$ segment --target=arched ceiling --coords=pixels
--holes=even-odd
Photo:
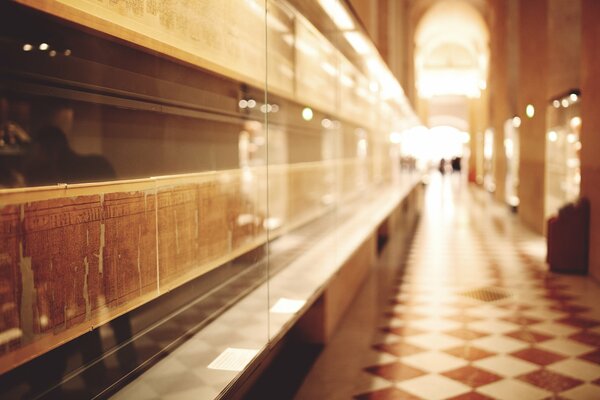
[[[434,6],[439,3],[445,2],[448,0],[408,0],[410,4],[410,18],[414,25],[416,26],[426,13]],[[474,9],[482,16],[483,16],[484,20],[488,20],[488,14],[490,11],[488,1],[490,0],[462,0],[463,2],[470,6]]]
[[[450,42],[446,42],[433,47],[426,52],[422,52],[423,68],[443,68],[447,67],[454,68],[477,68],[477,54],[475,54],[467,48],[457,43]]]
[[[448,0],[437,2],[428,9],[420,20],[415,33],[415,40],[418,47],[427,46],[431,41],[444,42],[445,38],[450,41],[454,41],[466,47],[472,47],[476,50],[480,51],[486,48],[489,34],[487,26],[480,12],[464,0]]]
[[[454,128],[462,132],[469,132],[469,125],[465,119],[460,118],[450,115],[435,115],[429,119],[429,127],[432,128],[439,126],[449,126]]]
[[[429,111],[428,125],[432,127],[441,125],[452,126],[462,131],[468,131],[469,109],[469,100],[463,96],[440,96],[429,99],[428,111]]]
[[[429,97],[443,95],[465,95],[469,97],[477,97],[486,80],[489,54],[489,31],[482,13],[486,5],[476,0],[421,0],[421,8],[415,4],[415,12],[420,17],[417,21],[414,38],[415,44],[415,66],[418,90],[420,97]]]

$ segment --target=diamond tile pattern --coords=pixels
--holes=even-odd
[[[392,303],[399,304],[402,326],[379,325],[384,331],[398,336],[398,344],[377,344],[374,349],[394,355],[398,362],[375,366],[366,364],[364,370],[390,381],[390,388],[368,394],[356,392],[356,399],[443,399],[466,400],[509,399],[600,399],[600,303],[600,286],[585,278],[549,274],[545,261],[544,239],[530,233],[500,207],[490,206],[483,193],[473,188],[444,187],[451,182],[441,182],[442,188],[429,187],[426,199],[427,207],[411,245],[407,260],[396,281]],[[443,194],[453,207],[441,207],[440,198]]]
[[[488,384],[503,379],[497,375],[475,367],[469,365],[458,369],[447,372],[443,374],[445,376],[461,382],[473,388]]]
[[[552,392],[542,389],[530,384],[514,380],[507,379],[509,380],[503,380],[478,388],[478,391],[495,399],[504,400],[540,400],[548,398],[552,398]]]
[[[529,318],[525,316],[519,315],[512,315],[507,317],[503,318],[503,320],[514,323],[515,324],[526,325],[530,325],[534,323],[538,323],[542,321],[541,320],[532,318]]]
[[[431,352],[425,352],[406,357],[401,357],[403,362],[432,373],[438,373],[460,367],[467,364],[466,360],[447,354],[433,351]]]
[[[489,352],[470,345],[462,346],[446,350],[446,353],[450,354],[457,357],[463,358],[469,361],[473,361],[485,358],[493,355],[496,353]]]
[[[520,380],[530,383],[542,388],[556,393],[564,391],[580,385],[583,381],[575,379],[556,373],[546,370],[538,370],[529,374],[519,377]]]
[[[583,360],[569,358],[563,361],[550,365],[547,369],[573,378],[586,380],[587,381],[591,381],[595,383],[598,378],[600,378],[600,366],[594,364]]]
[[[482,337],[489,335],[488,334],[475,331],[471,329],[468,329],[463,328],[452,331],[444,332],[448,335],[451,335],[465,340],[469,340],[476,339]]]
[[[406,341],[422,348],[427,348],[435,350],[442,350],[457,346],[463,343],[463,340],[454,337],[443,334],[436,332],[434,333],[424,334],[420,335],[412,336],[406,339]]]
[[[366,368],[365,370],[371,373],[382,377],[388,380],[393,381],[399,381],[414,378],[425,374],[426,373],[420,370],[398,362],[395,363],[387,364],[370,367]]]
[[[579,317],[566,317],[568,318],[563,318],[556,321],[558,322],[572,326],[583,328],[590,328],[595,327],[600,325],[600,321],[596,320]]]
[[[448,400],[493,400],[493,398],[484,395],[476,392],[470,392],[454,397],[453,397]]]
[[[447,378],[443,376],[432,374],[399,383],[398,386],[402,389],[414,395],[423,397],[432,400],[438,400],[449,398],[447,397],[463,394],[470,391],[469,387],[455,380]]]
[[[569,336],[570,339],[586,344],[596,347],[600,347],[600,334],[592,332],[588,332],[584,331],[573,335]]]
[[[539,348],[554,352],[562,355],[569,356],[575,356],[590,352],[596,348],[572,340],[559,338],[546,341],[538,345]]]
[[[506,333],[505,336],[511,337],[519,340],[533,344],[538,343],[552,339],[554,337],[550,336],[523,329],[514,332]]]
[[[597,364],[600,364],[600,349],[596,350],[586,354],[580,356],[580,358]]]
[[[400,336],[407,337],[412,335],[416,335],[426,333],[423,331],[408,327],[383,327],[382,330],[384,332],[394,334]]]
[[[354,396],[354,399],[359,400],[421,400],[421,397],[414,396],[395,388],[387,388]]]
[[[473,362],[474,365],[498,374],[505,377],[512,377],[539,369],[538,365],[507,355],[497,355]]]
[[[374,323],[372,339],[364,349],[349,345],[345,355],[363,361],[354,363],[357,380],[342,383],[352,387],[352,398],[360,400],[433,400],[438,399],[471,400],[600,399],[600,286],[586,278],[556,275],[549,272],[545,260],[545,241],[520,225],[504,206],[490,203],[489,194],[458,181],[456,176],[438,177],[428,185],[423,214],[410,245],[406,260],[402,261],[390,294],[385,293],[379,319]],[[208,371],[198,355],[206,353],[214,359],[213,346],[222,334],[215,332],[211,341],[191,341],[180,347],[174,357],[156,364],[165,368],[154,368],[112,398],[160,399],[177,398],[211,399],[220,395],[213,383],[229,382],[237,373]],[[257,324],[255,315],[241,315],[226,333],[244,338],[244,331]],[[344,362],[337,360],[326,372],[344,368]],[[342,398],[331,393],[311,398]]]
[[[420,353],[425,350],[424,349],[413,345],[408,343],[400,342],[389,344],[377,344],[372,347],[376,350],[386,352],[396,356],[405,356]]]
[[[513,353],[512,356],[517,357],[530,362],[543,366],[551,364],[564,359],[564,357],[556,353],[540,349],[534,348],[530,348]]]

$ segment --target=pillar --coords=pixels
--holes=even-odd
[[[379,34],[378,23],[378,0],[350,0],[349,3],[356,13],[371,39],[378,47],[378,38]]]
[[[407,77],[408,63],[412,63],[413,60],[408,61],[408,48],[409,44],[408,37],[409,24],[408,17],[408,6],[405,0],[388,1],[387,40],[387,61],[390,69],[406,92],[408,87],[408,81]]]
[[[469,146],[468,177],[469,182],[477,182],[478,172],[478,147],[479,141],[476,122],[475,117],[477,112],[476,108],[476,104],[474,100],[470,98],[469,105],[469,133],[470,137]]]
[[[548,0],[528,0],[519,2],[519,61],[518,65],[519,75],[517,106],[517,114],[522,118],[522,124],[520,128],[520,146],[519,195],[520,199],[519,214],[522,221],[535,232],[542,234],[544,227],[545,137],[546,115],[547,98],[546,94],[547,86],[547,50]],[[525,114],[528,103],[535,107],[535,115],[529,119]]]
[[[469,180],[482,185],[485,172],[484,163],[484,134],[489,122],[487,108],[488,104],[487,91],[482,91],[482,98],[474,98],[469,100],[469,122],[470,144],[469,173]]]
[[[417,97],[416,105],[416,109],[415,111],[417,115],[420,119],[423,125],[428,126],[429,120],[429,100],[425,98]]]
[[[508,89],[509,85],[508,64],[508,27],[509,15],[508,4],[506,0],[489,0],[491,14],[490,29],[491,33],[489,79],[488,86],[490,94],[490,120],[494,133],[494,146],[493,169],[495,188],[495,198],[501,202],[505,202],[506,164],[506,156],[504,146],[504,122],[512,116],[509,104]]]

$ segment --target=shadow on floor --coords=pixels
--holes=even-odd
[[[269,367],[261,376],[249,392],[244,398],[244,400],[287,399],[292,399],[304,380],[310,369],[323,349],[323,345],[312,344],[300,341],[296,339],[292,339],[285,344],[278,355],[272,362]]]

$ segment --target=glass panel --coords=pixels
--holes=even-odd
[[[519,129],[521,122],[520,117],[514,117],[507,120],[504,125],[504,150],[507,162],[506,177],[505,199],[508,205],[515,209],[519,206],[520,200],[518,196],[519,176],[519,162],[520,144]]]
[[[581,96],[578,91],[574,91],[551,101],[547,108],[546,161],[546,185],[545,216],[549,217],[558,212],[559,208],[570,202],[576,201],[579,196],[581,176],[580,171],[580,153],[581,147],[580,134],[582,121],[581,116]]]
[[[412,112],[398,84],[374,53],[368,57],[353,50],[344,33],[323,22],[329,17],[319,5],[300,1],[285,2],[272,0],[267,2],[267,12],[280,22],[276,25],[287,29],[269,29],[267,35],[268,102],[277,105],[276,111],[268,112],[269,206],[269,249],[270,337],[274,339],[281,335],[299,315],[308,311],[312,316],[310,326],[300,325],[300,331],[311,341],[323,341],[332,331],[373,259],[375,246],[371,239],[383,217],[377,217],[395,196],[388,192],[393,178],[399,184],[399,149],[389,143],[392,131],[412,128],[408,118]],[[294,69],[293,91],[283,92],[278,84],[271,85],[271,76],[276,79],[281,64]],[[284,52],[283,42],[295,45],[295,53]],[[337,285],[344,288],[345,294],[326,292]],[[287,40],[290,29],[294,32],[294,40]],[[404,188],[410,185],[411,180],[406,178]],[[312,23],[319,24],[319,31]]]
[[[63,0],[51,3],[29,2],[0,4],[0,50],[3,63],[0,72],[0,172],[1,264],[0,373],[0,397],[44,395],[53,398],[106,396],[127,385],[121,394],[147,382],[145,373],[131,383],[125,377],[144,366],[156,372],[180,361],[192,346],[194,357],[186,365],[201,377],[203,394],[217,396],[268,343],[268,316],[266,244],[267,200],[265,93],[265,6],[263,1],[155,2],[126,3]],[[224,358],[234,357],[235,365],[218,364]]]
[[[282,1],[267,1],[268,21],[275,20],[288,29],[269,29],[267,33],[267,47],[269,102],[277,108],[268,113],[269,123],[268,139],[269,183],[269,255],[270,337],[274,339],[286,332],[297,313],[306,309],[306,302],[315,294],[315,290],[323,281],[314,273],[335,256],[335,241],[332,242],[332,234],[335,230],[336,182],[336,168],[339,122],[335,126],[330,113],[334,108],[338,97],[335,90],[337,67],[334,48],[313,26],[290,5]],[[282,91],[278,79],[281,75],[282,66],[292,73],[286,81],[290,90]],[[314,252],[315,244],[325,240],[330,243],[329,252],[323,255]],[[322,122],[329,121],[330,127]]]
[[[68,0],[0,2],[0,154],[0,301],[0,397],[95,397],[136,398],[144,393],[162,396],[166,390],[200,398],[214,398],[235,389],[241,376],[305,313],[324,311],[313,323],[300,328],[309,340],[326,341],[375,259],[378,230],[419,177],[399,171],[401,133],[419,125],[399,85],[354,20],[351,31],[333,29],[321,4],[292,0],[129,1]]]

